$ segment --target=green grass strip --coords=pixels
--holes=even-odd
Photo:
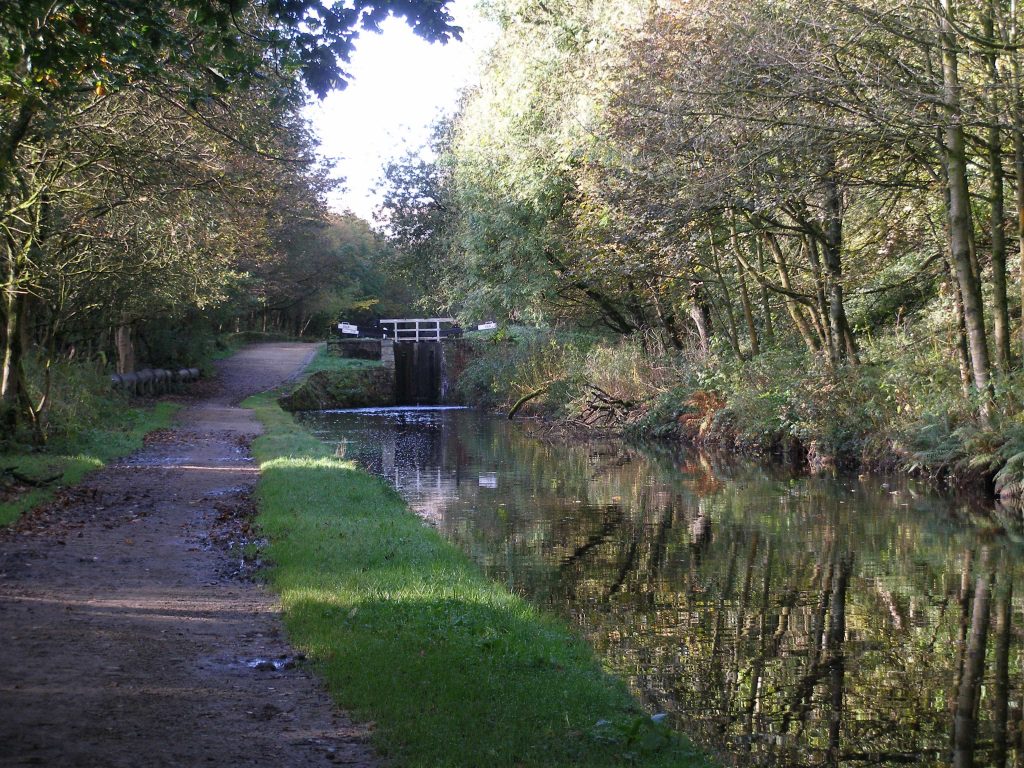
[[[338,703],[362,719],[376,722],[375,745],[397,766],[440,768],[447,766],[687,766],[707,764],[686,740],[645,714],[622,682],[604,670],[589,646],[560,622],[485,577],[470,560],[412,514],[395,490],[351,464],[333,457],[329,449],[278,408],[271,394],[247,400],[267,429],[252,447],[261,469],[258,497],[260,525],[269,539],[270,583],[280,594],[291,641],[312,659]]]
[[[103,468],[109,461],[132,453],[142,447],[145,435],[153,430],[168,427],[180,406],[172,403],[159,403],[152,407],[124,407],[116,424],[82,430],[71,437],[53,441],[45,450],[36,452],[12,451],[0,453],[0,468],[15,468],[21,474],[40,481],[60,474],[59,478],[43,487],[31,489],[0,505],[0,526],[6,526],[17,520],[23,513],[49,500],[62,488],[78,483],[90,472]]]
[[[379,368],[384,364],[377,360],[342,357],[330,351],[327,345],[322,345],[303,373],[303,378],[307,378],[314,373],[322,371],[334,372],[363,370],[373,368]]]

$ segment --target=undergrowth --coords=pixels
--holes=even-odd
[[[44,413],[44,430],[47,440],[44,446],[32,445],[30,433],[0,435],[0,525],[10,525],[26,511],[48,500],[61,488],[77,483],[89,472],[101,468],[111,460],[131,453],[141,447],[145,435],[149,432],[169,425],[178,406],[170,403],[137,404],[111,390],[109,378],[100,361],[79,361],[62,359],[52,363],[48,407]],[[32,398],[37,401],[42,393],[43,367],[37,359],[29,359],[27,363],[28,382]]]
[[[597,342],[599,338],[579,333],[566,333],[543,329],[514,326],[487,334],[467,334],[466,338],[472,349],[470,361],[455,385],[461,399],[483,407],[508,409],[521,398],[537,391],[542,391],[532,402],[531,408],[564,415],[571,400],[578,395],[584,382],[582,369],[587,353]]]
[[[981,399],[964,391],[955,357],[935,339],[942,329],[925,321],[864,339],[860,363],[833,368],[822,354],[811,354],[803,348],[780,346],[742,360],[724,348],[703,356],[663,348],[650,333],[615,339],[540,330],[512,329],[475,342],[474,358],[457,384],[466,402],[505,409],[529,392],[543,390],[523,408],[523,413],[612,429],[635,437],[678,440],[753,453],[773,453],[808,462],[813,470],[878,469],[903,471],[958,485],[995,481],[999,489],[1024,493],[1024,424],[1019,412],[1024,399],[1024,373],[995,377],[996,403],[987,424],[979,418]]]

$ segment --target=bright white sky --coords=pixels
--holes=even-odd
[[[473,7],[473,0],[455,0],[451,7],[455,22],[464,29],[463,42],[452,41],[445,45],[427,43],[412,33],[402,20],[390,18],[383,25],[381,34],[361,33],[350,69],[355,79],[347,88],[309,106],[306,113],[321,138],[321,154],[337,160],[336,173],[346,179],[344,189],[334,193],[329,199],[331,206],[340,212],[347,209],[370,221],[380,198],[372,191],[388,160],[420,146],[428,139],[431,125],[439,115],[453,110],[460,90],[475,79],[480,56],[493,41],[496,34],[494,27],[479,16]]]

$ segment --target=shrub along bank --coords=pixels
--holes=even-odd
[[[1006,501],[1018,500],[1024,490],[1024,418],[1017,403],[1024,402],[1024,373],[1005,374],[995,381],[1005,410],[993,410],[987,425],[978,418],[978,402],[963,391],[958,365],[942,348],[908,330],[879,337],[864,345],[861,364],[833,369],[825,358],[799,349],[774,349],[743,360],[724,350],[702,357],[665,348],[657,337],[640,334],[618,339],[544,330],[513,328],[473,339],[474,356],[456,385],[466,401],[509,411],[522,402],[520,413],[533,413],[579,427],[612,431],[637,437],[679,440],[712,448],[781,455],[806,463],[812,471],[857,470],[903,471],[954,484],[994,485]]]
[[[681,766],[706,764],[685,740],[645,714],[621,682],[605,672],[589,647],[559,622],[486,578],[470,560],[410,512],[398,495],[382,481],[333,456],[329,448],[293,422],[268,393],[247,400],[267,430],[252,446],[262,474],[258,488],[259,523],[268,539],[269,583],[280,593],[290,640],[311,658],[338,702],[360,718],[376,722],[375,744],[396,766],[614,766],[618,765]]]

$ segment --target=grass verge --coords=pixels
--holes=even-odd
[[[252,446],[262,472],[258,489],[259,521],[269,540],[270,582],[280,594],[291,641],[314,661],[336,700],[359,718],[376,721],[375,744],[395,765],[440,768],[447,766],[693,766],[707,763],[687,741],[645,714],[622,683],[604,670],[590,648],[558,621],[487,579],[471,561],[411,513],[398,495],[382,481],[337,458],[278,407],[271,393],[247,400],[267,430]]]
[[[20,474],[36,480],[57,478],[43,486],[15,494],[12,498],[0,502],[0,527],[14,522],[26,511],[52,498],[60,488],[79,483],[87,473],[102,468],[111,460],[131,453],[142,446],[144,437],[148,432],[168,426],[179,406],[171,403],[158,403],[153,408],[127,407],[117,415],[116,423],[80,431],[72,436],[56,439],[43,451],[29,453],[16,451],[0,452],[0,469],[15,469]]]
[[[327,345],[322,345],[303,373],[303,377],[307,378],[314,373],[324,371],[328,372],[351,371],[379,368],[383,365],[382,361],[356,358],[346,358],[331,352]]]
[[[387,406],[394,404],[394,373],[380,361],[374,360],[344,358],[329,351],[324,344],[319,349],[289,393],[277,401],[287,411],[298,411],[342,408]]]

